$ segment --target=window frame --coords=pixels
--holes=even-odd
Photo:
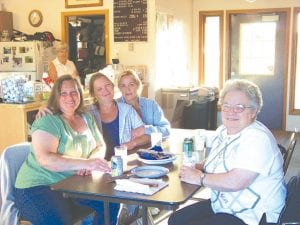
[[[293,10],[293,26],[292,35],[291,64],[290,83],[290,91],[289,110],[289,114],[292,115],[300,115],[300,107],[299,109],[295,108],[295,104],[296,84],[296,75],[297,69],[296,71],[297,63],[297,57],[300,57],[300,56],[297,55],[297,47],[299,47],[300,49],[300,45],[298,46],[297,38],[298,34],[300,31],[297,30],[298,24],[298,14],[300,17],[300,7],[295,7]],[[298,91],[300,91],[300,87],[298,87]]]
[[[206,18],[209,17],[219,17],[220,19],[219,32],[220,34],[219,47],[220,54],[219,59],[219,87],[217,88],[221,89],[223,86],[224,77],[223,76],[223,54],[224,26],[224,11],[220,10],[221,11],[199,11],[199,61],[198,65],[199,65],[198,71],[199,69],[198,84],[202,87],[205,83],[204,65],[205,63],[205,53],[204,49],[205,43],[205,26]]]

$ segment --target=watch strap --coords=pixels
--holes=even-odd
[[[206,174],[204,173],[203,172],[200,176],[200,185],[203,186],[204,186],[203,182],[205,177],[206,177]]]

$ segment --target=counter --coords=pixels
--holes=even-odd
[[[30,126],[34,119],[39,107],[47,103],[43,101],[38,101],[30,103],[22,104],[13,104],[1,103],[0,106],[0,155],[7,146],[15,144],[26,141],[28,141]]]

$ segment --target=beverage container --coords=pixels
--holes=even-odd
[[[199,162],[205,159],[206,141],[206,137],[205,130],[199,130],[195,136],[194,137],[194,146],[196,161]]]
[[[111,161],[111,165],[112,173],[111,171],[112,176],[119,176],[123,174],[123,164],[121,156],[112,156]]]
[[[206,136],[204,131],[203,130],[199,130],[199,132],[195,135],[194,140],[195,138],[195,150],[203,151],[205,148],[206,140]]]
[[[183,154],[189,157],[193,156],[192,155],[193,150],[194,152],[194,142],[192,138],[185,138],[183,142]]]
[[[162,144],[162,133],[158,132],[154,132],[150,134],[151,138],[151,145],[152,147],[156,146],[160,146],[161,148]]]
[[[196,162],[194,151],[194,143],[193,138],[185,138],[183,142],[183,165],[187,166],[194,167]]]
[[[123,145],[119,146],[115,146],[114,149],[115,156],[120,156],[122,160],[123,166],[123,170],[124,172],[127,168],[127,147]]]

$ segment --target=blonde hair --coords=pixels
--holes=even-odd
[[[138,87],[138,88],[137,92],[140,97],[142,90],[143,86],[142,88],[142,83],[138,75],[137,75],[136,71],[132,70],[133,69],[128,69],[121,73],[118,77],[118,86],[120,90],[120,83],[123,77],[127,76],[131,76],[134,81]]]

